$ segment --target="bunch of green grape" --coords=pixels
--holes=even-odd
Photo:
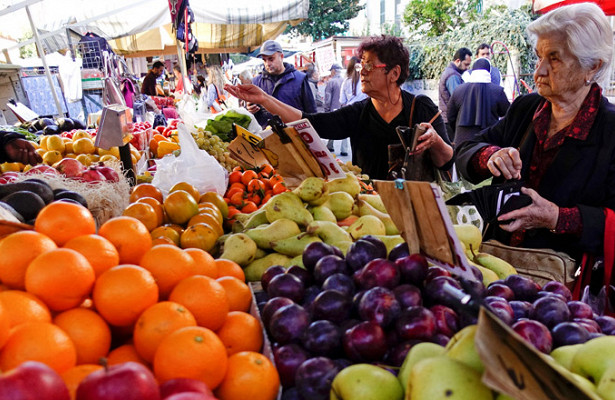
[[[234,167],[239,165],[237,161],[231,158],[228,148],[229,143],[225,142],[217,136],[206,130],[199,128],[196,133],[192,134],[199,148],[206,151],[211,155],[226,169],[231,172]]]

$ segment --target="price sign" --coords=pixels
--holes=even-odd
[[[260,166],[266,163],[271,163],[274,168],[277,166],[277,157],[272,157],[273,160],[270,160],[266,153],[267,149],[261,149],[260,146],[262,139],[258,136],[253,134],[240,126],[234,124],[233,127],[237,136],[229,145],[228,149],[232,158],[233,158],[241,163],[249,165],[251,167]]]

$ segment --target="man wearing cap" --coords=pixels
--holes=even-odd
[[[325,87],[325,92],[324,111],[326,112],[335,111],[341,107],[340,96],[341,84],[344,82],[340,72],[343,68],[338,64],[333,64],[330,69],[330,78]],[[327,146],[330,152],[334,152],[334,140],[329,140]],[[347,155],[347,151],[343,151],[342,156]]]
[[[290,64],[284,62],[282,48],[278,42],[272,40],[268,40],[260,47],[259,57],[263,59],[264,65],[264,71],[253,79],[253,84],[259,87],[264,91],[284,103],[303,111],[307,113],[316,113],[316,107],[313,95],[306,74],[297,70]],[[258,104],[247,103],[247,109],[254,114],[256,119],[263,127],[266,126],[272,115]]]

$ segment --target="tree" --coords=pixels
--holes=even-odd
[[[406,7],[403,18],[404,22],[416,36],[420,36],[425,35],[431,37],[439,36],[443,34],[452,27],[463,27],[467,22],[476,18],[482,0],[411,0]]]
[[[359,12],[365,7],[359,4],[360,0],[310,0],[308,15],[308,19],[293,27],[289,27],[286,31],[292,34],[299,34],[309,36],[315,41],[324,39],[339,34],[344,33],[348,30],[349,26],[348,20],[357,16]]]

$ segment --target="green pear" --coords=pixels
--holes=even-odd
[[[285,266],[290,268],[292,266],[298,266],[305,269],[305,267],[303,263],[303,256],[301,255],[299,255],[289,260],[291,261],[289,261]]]
[[[389,214],[379,211],[364,200],[358,199],[355,203],[359,210],[359,216],[369,215],[373,215],[377,217],[384,223],[386,231],[385,234],[388,235],[395,235],[400,233]]]
[[[474,340],[477,329],[477,325],[469,325],[456,333],[447,344],[446,349],[446,355],[451,358],[461,362],[474,369],[480,374],[484,373],[485,368],[475,348]]]
[[[599,382],[604,372],[615,364],[615,336],[602,336],[591,340],[585,343],[579,348],[574,357],[571,364],[571,371],[587,378],[591,381],[595,383]]]
[[[458,237],[460,241],[464,243],[466,249],[475,251],[473,252],[478,252],[482,241],[482,235],[479,229],[474,225],[470,224],[466,224],[462,225],[457,224],[453,226]]]
[[[511,397],[505,394],[501,393],[499,393],[495,398],[495,400],[516,400]]]
[[[243,233],[236,233],[228,237],[224,243],[223,247],[223,251],[219,258],[231,260],[243,267],[247,265],[254,260],[257,248],[257,244],[247,235]]]
[[[345,192],[339,191],[329,193],[329,198],[323,205],[331,210],[335,216],[337,220],[341,220],[351,216],[352,210],[354,204],[354,200],[352,196]]]
[[[365,201],[371,205],[373,207],[381,212],[386,213],[388,213],[384,204],[379,194],[358,194],[357,199]]]
[[[479,253],[474,256],[474,262],[481,265],[486,268],[491,270],[497,274],[500,279],[504,279],[510,275],[516,275],[517,273],[516,269],[510,264],[504,260],[493,255],[485,253]]]
[[[335,377],[332,383],[329,400],[403,400],[403,391],[399,382],[394,375],[380,367],[369,364],[355,364],[341,370]]]
[[[397,376],[398,380],[400,381],[401,385],[405,392],[409,392],[408,385],[410,374],[414,366],[420,361],[424,359],[442,355],[446,352],[444,346],[429,342],[422,342],[412,346],[412,347],[406,356]]]
[[[314,221],[307,226],[306,231],[317,235],[324,242],[328,244],[332,245],[337,242],[346,241],[352,241],[352,238],[349,233],[333,222],[327,221]]]
[[[597,386],[588,379],[584,377],[577,374],[571,373],[569,373],[569,376],[578,384],[576,385],[580,387],[583,389],[587,392],[592,393],[597,393]],[[615,395],[614,397],[611,399],[615,399]]]
[[[498,275],[493,271],[475,263],[470,260],[468,260],[469,263],[473,265],[481,271],[483,278],[483,283],[485,287],[488,287],[490,283],[491,283],[500,279]]]
[[[387,250],[387,254],[389,254],[392,249],[399,244],[403,243],[406,241],[399,235],[374,235],[383,242]]]
[[[291,257],[295,257],[302,254],[304,250],[307,245],[313,242],[321,242],[322,240],[317,236],[308,232],[303,232],[303,233],[273,242],[270,243],[272,249],[278,253],[286,255]]]
[[[295,189],[292,191],[304,202],[311,202],[319,200],[327,191],[324,179],[317,177],[308,177]]]
[[[270,222],[267,218],[266,211],[263,207],[258,210],[250,214],[250,216],[243,224],[244,231],[247,230],[252,229],[264,224],[268,224]]]
[[[256,252],[255,255],[254,260],[256,260],[264,257],[269,254],[271,254],[267,252],[267,251],[259,247],[258,247]]]
[[[307,202],[309,206],[314,206],[312,207],[320,206],[327,202],[330,196],[329,195],[328,191],[326,191],[321,197],[315,200]]]
[[[615,400],[615,366],[611,366],[604,372],[600,380],[597,385],[597,393],[605,400]]]
[[[294,221],[301,226],[306,226],[313,221],[313,216],[305,207],[300,198],[295,194],[291,192],[284,192],[272,197],[264,206],[267,220],[271,223],[279,219],[285,218]]]
[[[245,233],[256,243],[259,248],[266,249],[271,249],[270,242],[281,240],[301,233],[300,229],[296,222],[285,218],[274,220],[271,224],[262,225],[256,228],[248,230]]]
[[[326,185],[329,192],[330,193],[342,191],[348,193],[353,199],[361,192],[361,187],[357,177],[351,173],[346,173],[346,178],[337,178],[327,182]]]
[[[350,247],[353,243],[352,241],[342,241],[338,242],[332,243],[333,246],[339,248],[337,249],[341,250],[344,256],[346,255]]]
[[[313,216],[315,221],[328,221],[336,223],[337,221],[336,217],[330,209],[324,206],[316,206],[311,208],[311,212]]]
[[[461,362],[445,356],[439,356],[425,359],[417,363],[411,371],[409,383],[411,390],[409,394],[405,394],[407,399],[416,400],[437,400],[441,399],[452,400],[492,400],[493,396],[492,391],[481,382],[481,374],[474,369]]]
[[[260,281],[263,273],[271,266],[276,265],[280,265],[284,266],[288,264],[291,258],[282,254],[276,253],[271,253],[262,258],[256,260],[247,265],[244,269],[244,272],[246,277],[246,281],[253,282]]]
[[[577,344],[573,345],[568,345],[559,347],[553,350],[550,355],[554,360],[567,369],[571,370],[572,361],[577,352],[582,346],[582,344]]]
[[[382,221],[378,218],[372,215],[366,215],[360,217],[348,228],[348,232],[353,239],[353,240],[357,240],[361,237],[367,235],[386,235],[386,229]]]

